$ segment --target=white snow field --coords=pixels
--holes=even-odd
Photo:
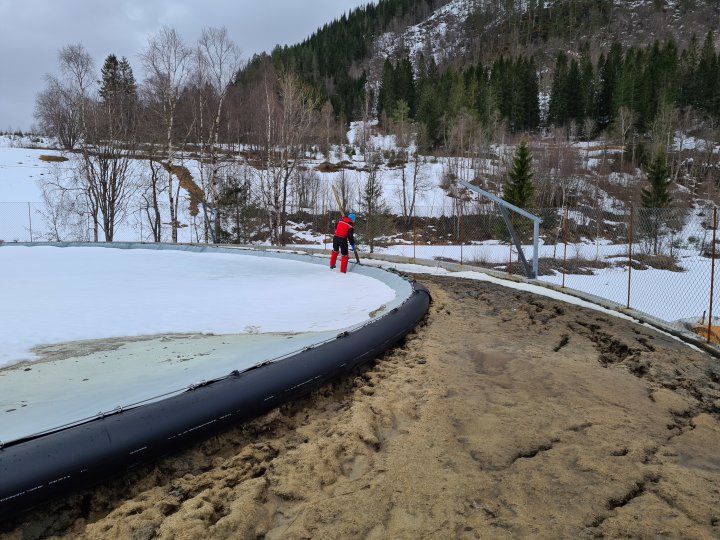
[[[176,393],[194,385],[269,361],[273,361],[335,337],[339,332],[360,326],[400,304],[409,294],[411,285],[398,276],[374,269],[351,268],[347,274],[329,270],[326,259],[233,250],[186,251],[171,249],[119,249],[108,247],[76,247],[28,246],[0,244],[0,279],[3,285],[3,300],[0,304],[0,444],[8,442]]]
[[[170,250],[120,249],[85,247],[30,247],[5,245],[0,248],[0,280],[5,292],[0,308],[0,367],[37,357],[30,351],[35,346],[82,340],[175,333],[245,334],[318,332],[348,327],[368,320],[368,314],[395,297],[394,290],[380,281],[352,272],[343,275],[324,266],[283,259],[235,255],[226,253],[197,253]]]

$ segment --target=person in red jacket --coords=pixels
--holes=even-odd
[[[354,224],[356,220],[356,215],[352,213],[345,217],[338,222],[333,240],[333,250],[331,255],[330,264],[331,269],[335,268],[339,252],[342,252],[341,264],[340,269],[342,273],[346,273],[349,259],[348,252],[348,245],[353,252],[355,250],[354,231]]]

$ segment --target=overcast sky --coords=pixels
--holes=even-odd
[[[188,44],[194,44],[205,27],[226,27],[230,36],[240,48],[246,60],[255,52],[269,51],[277,44],[294,44],[304,39],[320,26],[359,6],[376,2],[372,0],[112,0],[0,0],[0,130],[13,129],[27,130],[34,124],[33,111],[35,94],[44,88],[44,74],[57,72],[57,51],[64,45],[82,43],[94,59],[98,71],[109,53],[128,57],[138,82],[143,78],[138,54],[143,50],[149,36],[155,33],[164,25],[174,27]]]

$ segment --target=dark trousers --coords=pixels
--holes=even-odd
[[[340,251],[343,256],[348,256],[348,242],[347,238],[343,238],[338,236],[334,236],[333,241],[333,251]]]

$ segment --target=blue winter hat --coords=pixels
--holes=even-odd
[[[356,220],[356,215],[354,213],[350,213],[348,216],[349,219],[354,223]]]

